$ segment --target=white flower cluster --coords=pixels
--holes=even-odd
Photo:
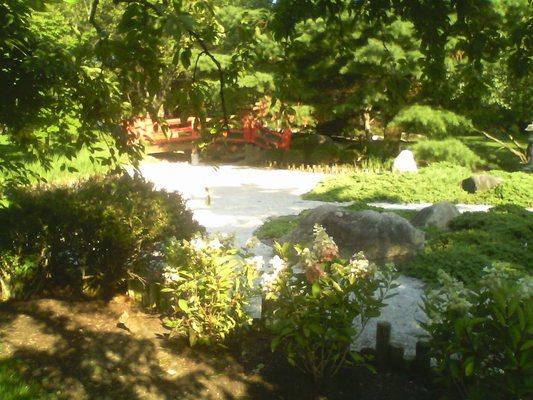
[[[350,267],[350,273],[354,274],[358,279],[363,278],[369,276],[373,269],[373,265],[368,261],[362,252],[354,254],[350,260],[349,269]]]
[[[162,275],[165,283],[167,284],[171,284],[179,282],[181,279],[179,274],[176,269],[168,266],[164,268],[163,273]]]
[[[268,268],[265,270],[261,276],[260,283],[263,291],[268,292],[272,289],[272,284],[276,282],[281,272],[285,269],[286,265],[285,261],[277,255],[271,259],[268,264]]]
[[[249,265],[254,267],[256,271],[260,272],[263,270],[265,263],[264,258],[261,256],[252,256],[254,257],[249,257],[245,259],[245,262]]]
[[[196,237],[190,241],[190,244],[193,249],[198,252],[209,249],[219,249],[224,246],[223,245],[221,241],[220,241],[218,237],[216,237],[208,241],[201,237]]]
[[[314,227],[314,235],[315,237],[313,247],[313,251],[316,256],[322,261],[330,261],[334,259],[338,254],[338,248],[334,241],[332,237],[330,237],[322,226],[316,224]]]

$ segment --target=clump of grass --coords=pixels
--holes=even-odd
[[[297,215],[286,215],[284,216],[276,217],[272,217],[266,220],[264,224],[254,232],[255,235],[258,239],[266,241],[271,241],[279,239],[290,232],[290,231],[296,227],[300,220],[301,216]]]
[[[88,149],[84,148],[75,157],[70,160],[63,156],[55,156],[49,169],[37,162],[26,163],[26,167],[30,173],[28,176],[30,184],[34,185],[42,183],[57,185],[67,185],[80,180],[84,180],[95,175],[105,174],[117,166],[103,164],[99,161],[110,156],[109,150],[104,149],[95,153],[91,153]],[[0,183],[10,177],[0,174]],[[126,157],[121,157],[118,163],[127,163]],[[92,156],[95,161],[90,160]]]
[[[533,207],[533,175],[522,172],[511,173],[502,171],[491,171],[490,174],[501,177],[505,180],[502,185],[486,192],[472,194],[468,193],[461,188],[461,182],[473,173],[467,168],[447,163],[440,163],[421,169],[416,173],[395,174],[391,172],[377,173],[354,173],[335,176],[324,180],[310,192],[304,195],[305,199],[327,201],[356,201],[366,203],[378,201],[385,201],[395,203],[433,203],[441,201],[450,201],[455,203],[476,204],[490,204],[494,205],[511,203],[526,207]]]
[[[37,382],[26,379],[18,372],[18,363],[11,359],[7,359],[5,360],[0,360],[0,398],[3,400],[50,400],[57,399],[57,396],[47,393]]]

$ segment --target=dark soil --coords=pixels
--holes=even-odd
[[[13,358],[20,361],[21,373],[42,383],[45,388],[67,399],[252,399],[295,399],[436,400],[441,393],[427,379],[408,373],[373,373],[361,368],[351,368],[341,372],[334,380],[316,385],[306,376],[287,364],[281,355],[270,353],[269,339],[253,331],[245,335],[227,349],[209,350],[189,347],[184,343],[169,340],[159,318],[136,309],[127,299],[120,297],[108,303],[93,301],[70,301],[46,299],[5,304],[0,307],[0,359]]]

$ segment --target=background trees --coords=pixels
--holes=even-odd
[[[412,1],[254,0],[174,0],[2,0],[0,47],[0,88],[4,98],[0,106],[1,152],[0,169],[13,171],[23,167],[22,159],[33,158],[46,165],[54,153],[72,156],[84,146],[94,152],[104,142],[120,152],[138,155],[138,148],[132,147],[118,126],[124,120],[141,114],[210,117],[217,123],[234,114],[237,119],[260,101],[263,115],[269,114],[277,123],[282,116],[294,124],[315,125],[324,134],[370,137],[391,128],[422,130],[421,119],[436,120],[435,113],[458,113],[459,130],[467,134],[471,126],[516,131],[530,118],[531,98],[533,21],[527,0]],[[415,120],[407,124],[396,124],[409,113]],[[115,150],[107,157],[101,162],[113,162]]]

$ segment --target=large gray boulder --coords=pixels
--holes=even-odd
[[[407,220],[393,213],[375,211],[371,210],[357,211],[350,211],[334,205],[325,205],[312,210],[305,214],[296,228],[284,237],[280,241],[308,244],[312,241],[313,226],[318,223],[323,226],[336,242],[343,256],[349,257],[356,252],[363,251],[369,260],[379,263],[400,261],[411,257],[424,246],[425,236],[423,232],[417,229]]]
[[[491,175],[485,174],[476,174],[462,181],[462,188],[466,191],[470,193],[482,192],[487,191],[500,185],[503,183],[503,178],[497,177]]]
[[[411,219],[411,223],[416,227],[422,228],[433,227],[443,230],[448,230],[450,221],[460,215],[460,213],[457,207],[451,203],[447,202],[440,202],[421,210]]]

